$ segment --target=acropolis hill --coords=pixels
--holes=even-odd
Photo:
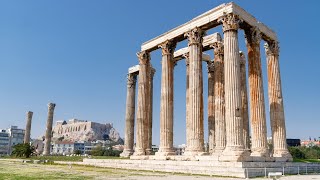
[[[108,123],[104,124],[99,123],[85,120],[72,119],[67,122],[68,121],[57,121],[55,126],[54,126],[52,134],[53,134],[53,141],[57,141],[58,139],[63,137],[64,142],[65,141],[89,141],[102,140],[106,138],[115,142],[122,142],[122,140],[117,130],[114,128],[112,123]]]

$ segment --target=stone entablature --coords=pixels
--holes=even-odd
[[[205,31],[213,28],[220,25],[222,23],[217,22],[219,18],[225,15],[230,13],[240,16],[238,17],[244,21],[239,28],[244,28],[248,26],[253,27],[257,27],[261,31],[263,40],[269,40],[277,41],[277,36],[275,32],[259,21],[240,7],[232,2],[223,4],[198,16],[194,18],[188,22],[173,29],[142,44],[141,51],[151,51],[157,49],[158,45],[169,39],[173,39],[178,42],[187,39],[184,37],[184,33],[196,27],[198,27]]]

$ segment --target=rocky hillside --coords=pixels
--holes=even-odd
[[[102,124],[94,122],[74,119],[67,121],[58,121],[53,129],[53,141],[88,141],[105,140],[109,140],[116,143],[123,144],[123,141],[120,136],[118,131],[115,129],[111,123]]]

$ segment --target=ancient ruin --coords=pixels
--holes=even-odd
[[[43,155],[50,155],[51,147],[52,130],[52,126],[53,122],[54,111],[56,104],[53,103],[49,103],[48,106],[48,111],[47,124],[45,138],[44,148]]]
[[[275,32],[257,20],[251,15],[234,3],[228,3],[219,6],[197,17],[186,23],[142,44],[141,51],[137,53],[140,65],[129,68],[127,90],[125,149],[123,156],[131,156],[131,159],[174,159],[191,160],[208,159],[220,162],[266,162],[275,161],[280,162],[293,161],[287,148],[286,141],[286,132],[279,64],[279,43]],[[173,97],[174,79],[173,75],[175,63],[184,58],[187,66],[186,105],[186,149],[183,158],[178,158],[173,150]],[[154,70],[151,64],[150,53],[159,47],[162,51],[160,129],[160,143],[159,150],[154,156],[150,156],[150,151],[152,131],[152,89]],[[203,59],[207,62],[208,78],[208,114],[209,152],[204,152],[204,117],[202,63]],[[264,90],[268,90],[273,151],[269,150],[267,144],[267,133]],[[264,88],[260,54],[260,42],[265,40],[265,47],[268,72],[268,88]],[[243,52],[239,52],[238,31],[244,30],[247,49],[248,63]],[[133,150],[134,138],[135,110],[135,89],[138,76],[138,91],[136,123],[136,146]],[[206,31],[222,25],[223,38],[217,33],[205,36]],[[175,51],[176,44],[186,39],[188,40],[188,47]],[[214,56],[213,60],[202,52],[214,49]],[[248,65],[248,72],[246,70],[246,65]],[[247,81],[249,89],[247,93]],[[249,78],[245,79],[247,73]]]
[[[86,120],[72,119],[68,121],[57,121],[55,126],[53,127],[52,134],[52,140],[53,142],[60,141],[66,141],[70,142],[81,141],[90,141],[103,140],[105,139],[114,142],[122,143],[123,141],[120,137],[120,135],[118,131],[114,128],[112,123],[109,123],[103,124]]]
[[[24,139],[24,143],[29,144],[30,142],[30,140],[31,127],[33,112],[29,111],[27,113],[27,120],[25,134]]]

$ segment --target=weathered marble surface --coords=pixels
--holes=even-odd
[[[48,106],[48,113],[47,122],[45,138],[44,148],[43,155],[50,155],[51,146],[52,130],[53,121],[54,111],[56,104],[52,103],[49,103]]]
[[[31,127],[32,121],[33,112],[29,111],[28,110],[27,114],[26,131],[25,129],[24,143],[25,143],[29,144],[30,142]]]

